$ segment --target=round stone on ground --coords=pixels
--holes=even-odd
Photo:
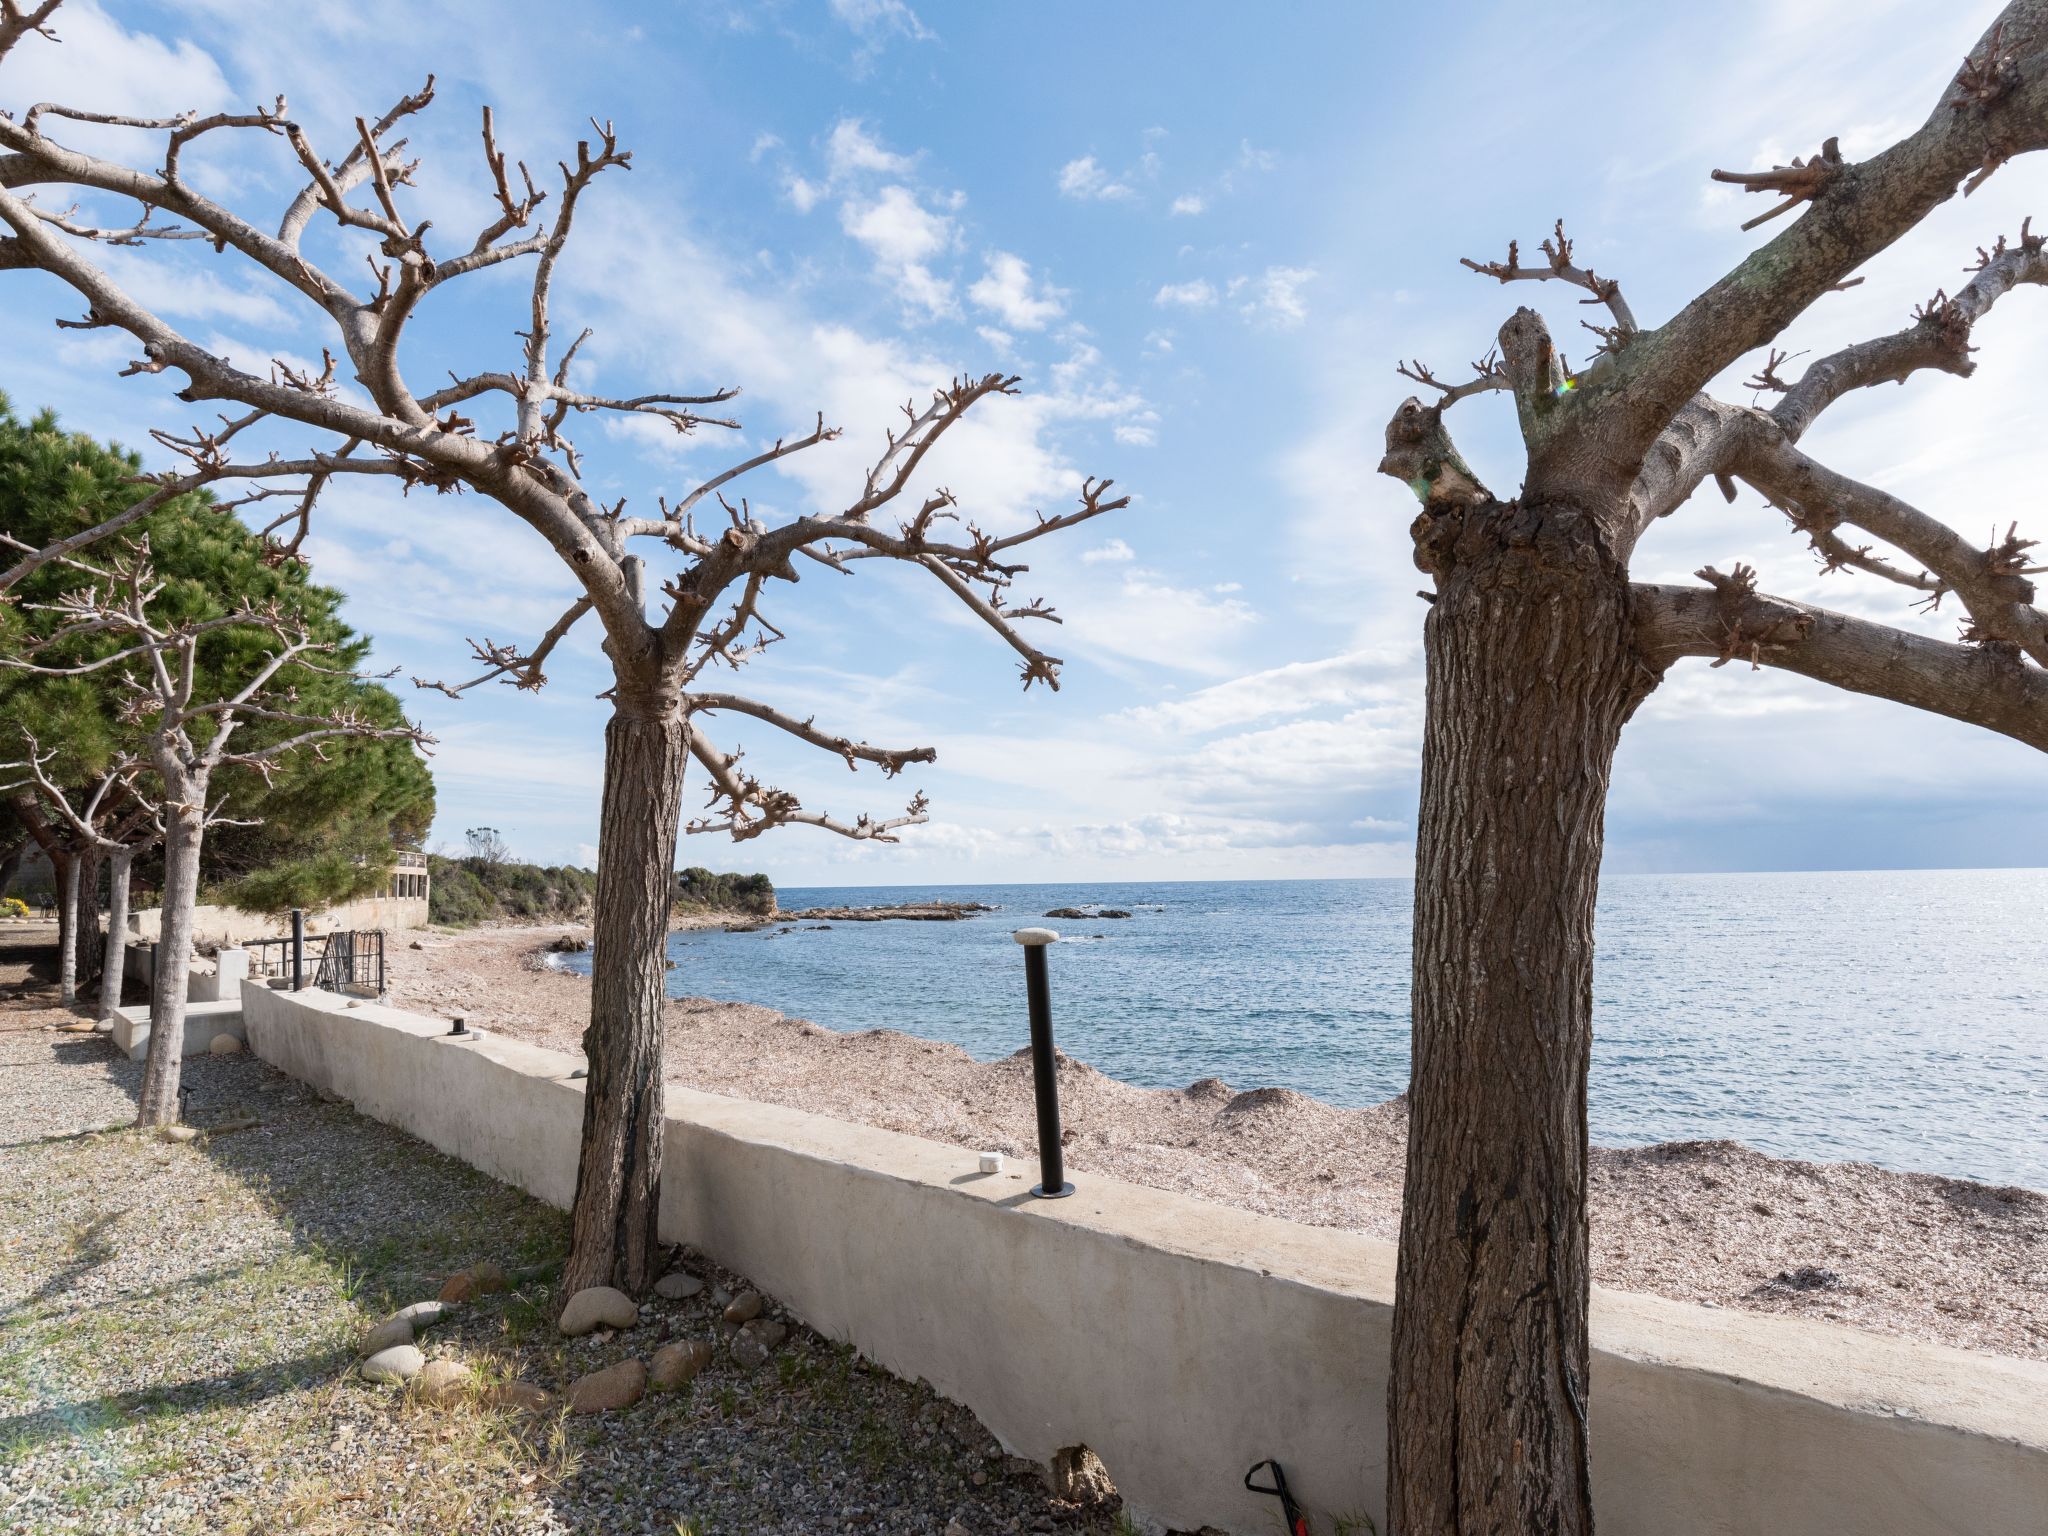
[[[415,1330],[424,1329],[444,1321],[453,1314],[454,1308],[451,1304],[437,1300],[413,1303],[392,1314],[393,1319],[403,1319],[410,1323]]]
[[[408,1381],[420,1373],[426,1363],[422,1352],[412,1344],[391,1346],[370,1356],[362,1362],[361,1371],[364,1378],[374,1382],[392,1384]]]
[[[419,1372],[414,1383],[414,1390],[420,1400],[434,1406],[447,1406],[460,1400],[466,1393],[473,1379],[473,1373],[467,1365],[451,1360],[437,1359],[427,1363]]]
[[[394,1316],[375,1326],[363,1338],[358,1347],[358,1355],[368,1357],[397,1346],[413,1344],[415,1337],[412,1321],[402,1316]]]
[[[439,1289],[438,1300],[447,1303],[460,1303],[468,1301],[476,1294],[477,1286],[474,1275],[468,1271],[459,1271],[447,1278]]]
[[[654,1352],[649,1373],[650,1385],[657,1390],[673,1390],[689,1383],[711,1362],[712,1350],[709,1342],[694,1340],[667,1344]]]
[[[243,1050],[243,1042],[236,1036],[227,1032],[221,1032],[213,1036],[209,1045],[210,1053],[217,1056],[233,1055]]]
[[[654,1286],[655,1293],[662,1298],[673,1301],[689,1299],[704,1291],[704,1281],[681,1270],[675,1270],[661,1277]]]
[[[185,1143],[194,1140],[199,1133],[195,1128],[181,1125],[169,1125],[161,1128],[159,1133],[163,1140],[176,1143]]]
[[[723,1316],[725,1321],[736,1324],[744,1324],[758,1317],[762,1311],[763,1300],[758,1292],[750,1290],[740,1294],[724,1309]]]
[[[638,1359],[629,1359],[580,1378],[569,1387],[566,1395],[571,1413],[590,1414],[623,1409],[639,1401],[645,1391],[648,1378],[647,1367]]]
[[[601,1326],[617,1329],[629,1329],[639,1322],[639,1308],[630,1298],[612,1287],[597,1286],[583,1289],[574,1294],[563,1309],[558,1325],[560,1333],[567,1337],[577,1337],[590,1333]]]

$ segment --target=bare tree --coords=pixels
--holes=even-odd
[[[314,712],[295,706],[299,687],[333,648],[276,605],[243,606],[218,617],[177,622],[159,621],[149,609],[159,592],[143,545],[96,569],[97,581],[44,605],[63,620],[33,654],[63,651],[68,641],[88,636],[110,636],[120,648],[71,664],[0,656],[0,664],[46,676],[76,676],[119,668],[129,695],[123,718],[137,733],[139,747],[110,766],[101,784],[126,783],[145,771],[157,781],[165,859],[158,951],[152,980],[151,1025],[138,1125],[164,1125],[176,1122],[201,849],[206,828],[235,820],[221,814],[222,800],[211,803],[214,775],[225,768],[242,767],[268,778],[280,760],[300,750],[323,751],[325,742],[341,737],[431,740],[414,726],[385,726],[350,709]],[[229,631],[260,637],[264,649],[233,692],[210,698],[199,695],[202,644]],[[32,742],[26,767],[41,787],[87,837],[90,828],[46,779]],[[252,721],[269,722],[290,732],[260,745],[237,747],[237,733]]]
[[[733,693],[692,691],[703,668],[738,664],[781,633],[762,613],[769,583],[796,581],[798,560],[844,575],[861,559],[887,559],[920,566],[1019,653],[1024,682],[1056,686],[1060,662],[1023,638],[1019,621],[1055,619],[1044,603],[1011,604],[1017,547],[1125,506],[1105,482],[1087,481],[1076,508],[1000,538],[956,521],[953,496],[936,489],[892,529],[877,525],[940,438],[980,401],[1017,389],[1006,374],[954,381],[911,407],[842,511],[767,525],[724,493],[738,477],[837,437],[822,419],[639,517],[587,491],[569,421],[595,412],[650,417],[681,433],[738,425],[713,413],[736,389],[610,397],[575,388],[571,366],[587,331],[560,347],[553,324],[554,280],[581,201],[597,176],[631,161],[607,122],[563,164],[554,197],[499,148],[492,111],[483,110],[480,142],[498,213],[471,241],[436,254],[400,200],[416,171],[393,130],[432,102],[432,78],[377,119],[360,118],[341,158],[324,160],[283,101],[249,112],[148,120],[43,103],[0,123],[0,267],[37,268],[67,284],[88,306],[78,325],[124,330],[142,350],[129,372],[183,374],[182,399],[228,402],[220,428],[156,435],[187,462],[137,506],[201,486],[243,483],[281,508],[269,525],[283,555],[297,551],[321,490],[342,476],[381,476],[412,489],[476,492],[545,537],[581,589],[558,622],[529,649],[487,640],[474,644],[482,670],[464,683],[424,683],[453,695],[492,680],[537,689],[549,654],[584,616],[596,615],[613,675],[602,808],[586,1110],[565,1291],[603,1282],[641,1291],[654,1278],[660,1158],[663,950],[685,762],[694,757],[710,778],[713,806],[699,824],[746,838],[780,824],[813,824],[855,839],[884,840],[925,814],[921,795],[899,817],[834,817],[757,780],[707,732],[712,717],[737,714],[891,775],[931,750],[878,748]],[[343,398],[333,385],[334,359],[318,377],[280,365],[263,379],[203,350],[121,289],[83,253],[92,241],[143,244],[199,238],[254,264],[327,319],[368,405]],[[532,257],[518,361],[419,391],[398,361],[407,327],[430,296],[461,277]],[[251,133],[286,144],[303,184],[274,225],[255,223],[203,194],[183,173],[184,156],[202,135]],[[65,122],[114,124],[166,134],[163,167],[142,171],[64,146],[53,134]],[[134,222],[92,223],[34,200],[50,186],[139,204]],[[242,433],[258,426],[312,429],[323,445],[297,457],[240,458]],[[317,220],[327,224],[326,247],[369,258],[375,290],[353,291],[305,239]],[[0,52],[45,28],[57,5],[0,0]],[[649,619],[646,562],[628,548],[637,539],[675,567],[657,586],[667,610]],[[462,412],[492,410],[503,425],[492,433]],[[16,570],[52,555],[24,551]]]
[[[465,839],[469,858],[478,862],[495,865],[508,862],[512,855],[509,846],[496,827],[478,827],[465,830]]]
[[[41,803],[50,807],[68,830],[71,849],[94,848],[105,858],[109,879],[106,940],[102,951],[97,1018],[110,1019],[120,1005],[125,975],[132,861],[164,835],[161,809],[137,783],[144,765],[132,758],[120,758],[79,794],[53,779],[48,771],[57,753],[44,750],[32,731],[21,731],[25,751],[22,761],[0,764],[0,773],[19,771],[25,776],[0,788],[0,793],[32,790]],[[92,922],[91,903],[80,900],[78,862],[75,856],[68,861],[61,888],[70,928],[60,932],[60,1002],[74,1003],[77,989],[77,936],[82,922]]]
[[[1411,528],[1417,565],[1433,579],[1424,631],[1428,675],[1414,922],[1414,1063],[1390,1401],[1389,1506],[1395,1533],[1589,1532],[1586,1165],[1594,904],[1611,763],[1624,721],[1681,657],[1776,668],[1967,721],[2048,751],[2048,620],[2034,604],[2027,542],[2011,530],[1984,548],[1895,496],[1817,463],[1798,446],[1817,416],[1849,392],[1930,369],[1969,374],[1972,327],[2015,284],[2048,282],[2042,239],[2027,229],[1978,253],[1968,284],[1923,306],[1903,329],[1820,358],[1789,383],[1775,349],[1751,386],[1779,396],[1769,411],[1725,404],[1702,391],[1742,355],[1777,341],[1797,317],[1962,188],[1967,193],[2010,157],[2048,145],[2048,2],[2017,0],[1980,41],[1919,130],[1873,159],[1851,164],[1832,139],[1812,159],[1760,173],[1715,176],[1783,199],[1766,218],[1803,206],[1804,214],[1657,329],[1641,329],[1616,282],[1577,265],[1560,224],[1537,260],[1466,264],[1496,280],[1561,282],[1608,312],[1591,366],[1570,372],[1539,315],[1521,308],[1499,330],[1499,356],[1454,385],[1416,364],[1401,369],[1438,396],[1404,401],[1388,428],[1382,471],[1408,483],[1423,505]],[[1711,477],[1732,500],[1738,481],[1761,492],[1813,546],[1824,566],[1897,583],[1931,604],[1953,595],[1965,619],[1958,641],[1941,640],[1762,594],[1748,566],[1702,570],[1697,588],[1633,583],[1628,568],[1639,539]],[[1492,494],[1450,442],[1443,414],[1457,400],[1495,389],[1512,393],[1528,458],[1519,496]]]

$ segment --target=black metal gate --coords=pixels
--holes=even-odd
[[[292,937],[252,940],[244,946],[251,954],[251,977],[269,979],[294,989],[311,986],[347,995],[381,997],[386,991],[385,933],[381,930],[331,932],[304,936],[300,963],[295,973]]]

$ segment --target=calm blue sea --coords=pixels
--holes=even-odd
[[[2048,1189],[2048,870],[1624,876],[1605,879],[1599,921],[1591,1117],[1594,1140],[1609,1145],[1730,1137],[1777,1155],[1878,1164]],[[1401,880],[785,889],[783,907],[938,899],[994,903],[1001,909],[960,923],[836,924],[828,931],[674,934],[671,992],[758,1003],[844,1031],[885,1027],[958,1043],[980,1058],[1004,1056],[1026,1042],[1022,962],[1010,930],[1037,923],[1071,938],[1050,952],[1056,1031],[1061,1047],[1108,1073],[1142,1085],[1174,1088],[1213,1074],[1237,1088],[1282,1084],[1339,1105],[1374,1104],[1407,1086],[1410,883]],[[1132,910],[1129,921],[1045,921],[1048,908],[1097,904]]]

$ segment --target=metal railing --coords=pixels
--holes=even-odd
[[[250,955],[250,977],[280,982],[294,991],[310,986],[348,995],[382,997],[386,990],[385,935],[382,930],[342,931],[311,935],[303,933],[303,918],[295,912],[292,936],[253,940],[244,945]]]

